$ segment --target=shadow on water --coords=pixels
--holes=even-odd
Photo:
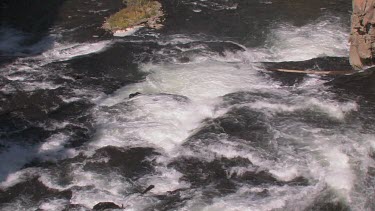
[[[356,95],[365,97],[366,99],[370,100],[370,99],[375,102],[375,86],[374,82],[375,78],[375,68],[373,67],[361,72],[360,72],[350,75],[343,75],[336,78],[327,84],[332,86],[338,90],[342,90],[346,92],[352,93]]]
[[[4,0],[1,4],[1,11],[2,15],[1,19],[0,38],[0,64],[4,64],[11,62],[18,57],[42,52],[50,48],[52,44],[51,40],[42,41],[49,33],[49,31],[55,22],[58,16],[58,11],[64,2],[64,0],[49,1],[47,0],[38,0],[34,1],[26,0],[19,0],[15,1],[11,0]],[[35,45],[39,45],[36,49]]]
[[[31,34],[32,36],[29,42],[35,42],[48,33],[50,28],[54,23],[58,16],[59,7],[61,7],[65,0],[57,0],[53,1],[43,0],[36,0],[32,1],[28,0],[4,0],[2,3],[2,25],[8,25],[15,28]]]
[[[318,0],[314,1],[302,0],[294,0],[290,1],[278,0],[271,1],[237,0],[202,1],[190,0],[163,0],[164,8],[167,14],[164,31],[169,34],[181,33],[184,34],[204,34],[233,40],[252,47],[258,46],[265,42],[267,35],[271,33],[273,24],[285,22],[297,26],[302,26],[320,18],[325,15],[335,14],[335,16],[342,19],[344,24],[349,26],[351,5],[351,1],[339,0]]]
[[[93,106],[90,101],[83,99],[68,101],[63,100],[74,95],[72,90],[83,85],[82,83],[94,86],[94,90],[100,89],[103,84],[108,85],[110,74],[102,76],[100,80],[95,80],[98,73],[87,74],[85,63],[89,58],[78,58],[70,63],[74,70],[72,78],[64,77],[67,73],[63,67],[67,63],[55,62],[41,66],[31,58],[26,57],[38,55],[52,48],[55,41],[61,42],[88,42],[97,40],[107,39],[107,37],[92,37],[99,31],[104,31],[100,27],[105,17],[122,7],[122,0],[111,0],[103,3],[94,1],[76,0],[58,0],[54,1],[44,0],[31,1],[27,0],[5,0],[0,3],[1,15],[0,40],[0,65],[5,67],[20,58],[24,58],[25,65],[32,67],[32,71],[13,70],[7,67],[11,72],[4,71],[0,78],[0,151],[3,160],[0,169],[0,183],[8,176],[25,165],[34,166],[30,160],[48,156],[53,159],[64,158],[68,154],[66,149],[79,147],[89,139],[92,130],[91,117],[87,111]],[[39,151],[51,139],[61,141],[62,149],[53,150],[47,153]],[[124,84],[124,78],[117,80],[116,86],[112,85],[106,89],[115,90]],[[129,64],[125,61],[119,65],[126,66],[120,70],[129,71],[129,66],[136,68],[136,65]],[[56,87],[48,88],[43,87],[44,82],[56,83]],[[35,89],[28,90],[25,86],[37,82]],[[10,75],[15,75],[22,80],[13,80],[6,78]],[[106,71],[115,65],[110,65]]]
[[[113,0],[102,2],[78,0],[79,1],[69,0],[57,0],[55,1],[41,0],[32,1],[28,0],[4,0],[0,5],[1,14],[0,41],[0,65],[5,65],[10,63],[19,57],[24,57],[39,54],[49,49],[53,46],[55,39],[71,42],[86,42],[107,39],[111,37],[101,26],[106,17],[120,9],[123,5],[122,0]]]

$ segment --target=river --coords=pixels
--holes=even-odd
[[[0,210],[90,210],[98,202],[112,202],[128,210],[192,210],[196,211],[233,210],[357,210],[375,210],[375,124],[375,101],[372,75],[338,76],[325,76],[274,72],[269,70],[269,66],[305,69],[350,68],[348,61],[351,2],[342,0],[201,0],[178,0],[162,1],[167,17],[162,30],[142,29],[127,37],[113,37],[100,28],[104,18],[121,7],[121,1],[67,0],[57,5],[53,22],[42,35],[23,31],[11,24],[4,24],[0,29],[1,70],[0,75]],[[148,192],[141,194],[150,185],[155,187]],[[129,99],[129,94],[141,93]]]

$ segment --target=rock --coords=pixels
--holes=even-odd
[[[100,210],[115,209],[121,209],[121,207],[112,202],[101,202],[97,204],[93,207],[93,210]]]
[[[129,95],[129,99],[134,98],[134,97],[139,95],[142,93],[138,92],[135,92],[137,93],[133,93]]]
[[[182,63],[186,63],[190,62],[190,58],[185,56],[181,57],[177,60]]]
[[[107,18],[105,22],[102,27],[106,30],[110,31],[114,34],[112,35],[121,37],[131,35],[139,29],[143,27],[148,27],[154,29],[160,29],[163,27],[162,23],[164,15],[162,5],[160,2],[152,0],[135,0],[134,2],[131,0],[126,0],[123,2],[127,2],[127,7]],[[129,2],[132,2],[130,5]]]
[[[48,187],[44,184],[36,177],[27,181],[21,182],[15,185],[4,190],[0,189],[0,203],[1,205],[9,203],[25,198],[29,199],[31,201],[38,201],[54,199],[59,199],[70,200],[72,196],[72,190],[62,190],[53,189]]]
[[[105,175],[111,172],[115,172],[121,175],[130,179],[136,180],[145,175],[154,173],[154,164],[152,160],[155,156],[160,155],[152,148],[142,148],[142,147],[126,149],[119,148],[112,146],[107,146],[97,150],[90,160],[86,161],[86,163],[83,168],[86,171],[93,171]],[[107,162],[96,162],[100,159],[105,159]]]
[[[369,66],[374,64],[375,50],[375,0],[353,0],[353,11],[351,19],[351,32],[349,41],[351,45],[350,48],[350,63],[354,68],[358,70],[363,69],[364,66]]]
[[[89,211],[90,209],[82,205],[78,204],[70,204],[66,206],[62,211]]]

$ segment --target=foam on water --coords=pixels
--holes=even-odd
[[[57,211],[60,210],[64,210],[65,206],[69,204],[69,201],[67,200],[61,199],[58,199],[54,200],[49,200],[45,202],[42,203],[39,207],[39,209],[46,210],[53,210]]]
[[[42,89],[46,90],[50,89],[51,90],[56,89],[62,86],[61,84],[57,84],[51,80],[47,79],[57,73],[45,69],[43,66],[50,63],[58,61],[64,61],[72,59],[76,57],[83,56],[99,52],[104,50],[112,44],[112,41],[102,41],[95,43],[60,43],[50,36],[49,38],[42,39],[41,43],[36,44],[31,48],[35,49],[29,53],[22,54],[26,58],[18,58],[13,62],[5,67],[0,74],[0,75],[9,80],[17,83],[17,88],[29,92]],[[0,91],[7,92],[13,92],[12,87],[2,86]],[[60,76],[64,79],[64,74]],[[0,36],[0,41],[4,41],[1,38]]]
[[[194,197],[181,209],[208,210],[271,210],[289,207],[293,210],[305,209],[324,188],[326,184],[337,192],[350,203],[355,177],[350,162],[350,156],[344,152],[345,148],[332,147],[339,137],[319,134],[323,132],[302,124],[305,134],[295,131],[283,131],[273,128],[270,142],[279,146],[279,159],[273,160],[273,154],[266,149],[255,148],[243,140],[231,138],[220,133],[216,140],[198,141],[189,147],[181,146],[201,126],[204,119],[220,117],[233,107],[244,107],[264,113],[272,118],[278,114],[293,113],[297,111],[311,111],[325,114],[329,118],[343,122],[348,114],[359,110],[358,104],[351,101],[341,102],[332,99],[331,94],[322,88],[324,81],[317,77],[309,77],[300,85],[292,89],[288,89],[260,74],[261,67],[251,62],[268,61],[301,60],[314,58],[318,56],[339,56],[347,53],[346,32],[339,26],[322,21],[317,23],[302,27],[279,26],[272,36],[272,46],[268,54],[266,49],[249,49],[244,52],[232,53],[226,52],[224,57],[212,54],[202,54],[186,63],[173,62],[146,64],[141,65],[141,71],[148,74],[144,81],[121,88],[114,93],[97,101],[98,106],[94,113],[97,120],[97,134],[92,142],[88,145],[88,149],[96,149],[110,145],[120,147],[151,146],[162,150],[164,158],[156,159],[161,163],[167,163],[179,156],[195,157],[209,161],[219,157],[233,158],[240,157],[249,159],[253,164],[268,172],[281,181],[291,181],[300,176],[306,176],[313,184],[306,186],[268,186],[269,197],[252,199],[254,192],[253,187],[243,187],[235,194],[217,198],[209,205],[199,199],[199,191],[195,192],[198,198]],[[163,167],[157,167],[159,173],[154,176],[140,179],[147,184],[155,184],[156,188],[150,191],[155,194],[160,194],[180,188],[191,186],[187,183],[183,185],[179,178],[183,175],[175,170]],[[264,99],[245,104],[223,107],[221,97],[227,94],[240,91],[270,93],[283,98],[282,102],[268,101]],[[254,167],[236,167],[228,169],[228,176],[254,170]],[[193,41],[180,36],[170,42],[184,43]],[[279,137],[295,140],[291,144],[277,143]],[[139,91],[142,95],[129,100],[128,95]],[[349,145],[354,142],[344,134],[341,138]],[[131,202],[131,207],[137,207],[136,203],[142,203],[146,200],[138,199]],[[295,153],[300,144],[306,148],[299,153]],[[304,198],[304,203],[294,202]],[[299,95],[294,94],[295,90],[300,90]],[[329,133],[337,133],[333,129]]]
[[[264,81],[258,80],[257,72],[254,66],[250,66],[239,63],[234,65],[225,62],[209,61],[205,61],[192,64],[173,64],[151,65],[145,65],[141,71],[150,73],[144,82],[131,85],[117,91],[115,95],[103,101],[101,105],[109,105],[127,98],[131,93],[138,92],[146,94],[167,93],[185,96],[194,101],[204,101],[208,102],[220,96],[233,92],[244,90],[264,90],[272,88],[277,85],[272,85]]]
[[[78,56],[82,56],[90,54],[99,52],[104,50],[112,44],[111,41],[99,41],[101,42],[91,43],[72,43],[74,44],[66,43],[68,44],[55,42],[52,48],[49,50],[45,52],[40,56],[38,58],[49,61],[64,61]]]
[[[297,100],[293,101],[291,105],[277,103],[277,104],[273,103],[258,101],[257,102],[248,104],[248,106],[254,109],[268,110],[267,114],[278,113],[289,113],[294,112],[300,110],[316,110],[325,113],[332,118],[339,120],[344,120],[345,116],[349,113],[353,111],[358,111],[358,105],[354,102],[339,103],[333,101],[314,98],[306,97],[298,97]]]
[[[329,169],[326,176],[325,177],[325,181],[336,190],[342,190],[343,193],[346,194],[347,199],[350,199],[349,195],[354,182],[354,175],[350,166],[349,161],[349,157],[345,154],[334,148],[334,149],[327,150],[324,152],[325,157],[329,163]]]
[[[275,186],[271,188],[255,188],[250,186],[244,185],[243,187],[239,188],[237,192],[226,196],[225,197],[215,198],[212,203],[208,204],[193,204],[200,202],[198,200],[194,201],[192,205],[182,210],[195,210],[208,211],[231,210],[231,211],[244,210],[269,211],[274,210],[282,210],[286,209],[291,210],[301,210],[306,207],[302,204],[299,204],[299,201],[293,201],[296,200],[309,201],[309,198],[313,196],[320,188],[316,187],[311,187],[304,189],[300,187],[295,187],[283,186],[279,187]],[[273,197],[268,197],[263,199],[258,196],[266,192]],[[289,206],[292,202],[293,206]]]
[[[348,29],[344,28],[341,23],[339,18],[326,17],[326,19],[316,23],[312,23],[305,26],[299,27],[292,26],[287,24],[278,26],[268,39],[270,49],[270,59],[274,61],[300,61],[323,56],[330,56],[345,57],[349,54],[348,50],[349,48],[348,37],[349,33]]]
[[[37,151],[38,156],[46,160],[55,160],[72,157],[76,156],[78,154],[75,149],[68,149],[64,146],[68,141],[70,137],[68,135],[59,133],[51,136],[52,137],[47,138],[43,144],[41,144]]]
[[[6,180],[2,181],[0,184],[0,188],[5,189],[12,186],[17,184],[21,182],[27,181],[29,179],[38,175],[39,171],[39,169],[37,168],[26,168],[28,169],[23,169],[7,175]]]
[[[113,36],[118,37],[123,37],[132,35],[142,28],[144,28],[144,26],[137,26],[132,28],[128,28],[125,30],[118,30],[113,33]]]
[[[78,188],[73,188],[73,196],[70,203],[82,204],[88,207],[92,207],[96,204],[100,202],[107,201],[112,201],[118,204],[122,204],[125,200],[124,193],[127,195],[132,193],[126,193],[131,189],[131,185],[122,177],[116,174],[101,175],[90,172],[77,171],[79,172],[74,173],[75,184]]]
[[[103,50],[111,44],[111,41],[106,41],[95,43],[62,44],[55,41],[51,36],[44,39],[32,46],[21,46],[21,43],[26,39],[28,35],[24,33],[10,29],[0,28],[0,49],[3,55],[20,56],[30,56],[25,58],[20,58],[11,64],[5,67],[0,74],[9,80],[18,83],[16,89],[10,84],[1,87],[1,92],[6,93],[18,92],[21,90],[28,92],[45,89],[49,90],[53,90],[63,86],[48,80],[41,80],[36,79],[39,75],[46,79],[48,74],[55,74],[47,71],[40,67],[51,62],[68,60],[78,56],[87,55]],[[56,133],[40,144],[32,145],[22,145],[16,144],[7,146],[0,154],[2,162],[7,164],[0,166],[0,175],[1,187],[5,188],[26,180],[34,175],[25,170],[18,170],[34,159],[54,161],[70,157],[76,156],[77,152],[73,149],[68,149],[64,146],[68,141],[70,137],[66,134]],[[63,128],[69,124],[68,122],[60,122],[54,121],[48,125],[38,125],[50,131]],[[78,99],[74,97],[67,100],[70,101]],[[93,95],[97,96],[98,92]],[[85,91],[85,95],[89,94]]]
[[[336,127],[320,128],[302,121],[282,123],[276,122],[278,114],[292,114],[296,112],[306,112],[323,113],[323,120],[330,120],[346,128],[345,121],[347,115],[360,110],[356,102],[335,100],[334,95],[320,86],[325,82],[318,77],[310,77],[301,84],[292,88],[283,86],[260,73],[263,67],[252,62],[269,61],[281,61],[310,59],[321,55],[332,56],[342,56],[347,54],[348,48],[346,44],[347,32],[339,26],[339,19],[333,22],[323,21],[300,27],[282,25],[276,28],[268,42],[269,48],[248,49],[244,52],[231,53],[225,52],[224,56],[211,52],[201,53],[187,63],[167,62],[140,64],[140,71],[147,74],[146,78],[141,82],[126,86],[109,95],[98,93],[93,90],[78,89],[74,91],[77,96],[92,96],[92,101],[97,105],[90,111],[95,120],[96,131],[91,141],[76,151],[63,148],[69,137],[63,134],[55,134],[39,146],[29,147],[11,146],[0,155],[11,163],[11,168],[0,167],[0,175],[7,178],[0,186],[7,187],[16,184],[35,172],[16,171],[33,158],[49,159],[77,156],[80,151],[90,160],[95,151],[106,146],[113,146],[126,149],[137,147],[151,147],[161,154],[155,157],[155,173],[140,178],[136,182],[143,186],[156,185],[149,193],[157,196],[179,189],[191,189],[183,193],[192,196],[180,210],[302,210],[307,208],[314,199],[328,188],[336,192],[349,203],[353,202],[353,193],[362,194],[361,190],[355,190],[355,181],[360,180],[363,175],[353,170],[353,159],[361,163],[363,170],[372,164],[366,153],[367,147],[355,145],[359,139],[366,139],[366,146],[372,146],[371,151],[375,150],[373,134],[362,135],[360,128],[354,128],[346,134]],[[180,157],[193,157],[208,161],[212,161],[218,158],[247,158],[253,166],[233,167],[226,169],[228,177],[239,175],[249,171],[264,170],[280,181],[288,182],[300,176],[307,178],[309,185],[268,185],[254,187],[243,183],[234,193],[215,197],[209,202],[203,200],[203,190],[210,187],[192,188],[189,182],[181,180],[183,174],[167,164]],[[98,202],[111,201],[119,205],[126,204],[125,210],[142,210],[159,201],[154,197],[141,197],[133,191],[134,184],[126,178],[115,172],[105,175],[83,169],[85,162],[72,163],[69,175],[73,182],[61,186],[52,172],[44,171],[40,173],[40,180],[48,187],[60,190],[72,189],[73,196],[69,203],[83,205],[90,208]],[[207,123],[203,120],[210,120],[225,116],[233,108],[245,108],[249,112],[257,112],[266,115],[265,124],[269,130],[269,148],[256,145],[249,141],[223,133],[197,138],[193,136]],[[100,51],[109,46],[110,42],[56,46],[38,57],[46,62],[67,60],[75,57]],[[266,93],[281,99],[256,99],[250,102],[227,104],[222,97],[228,94],[242,91],[252,93]],[[196,38],[178,35],[170,41],[162,41],[158,44],[172,44],[196,42]],[[40,208],[49,209],[59,209],[67,202],[61,199],[41,203]],[[136,92],[143,93],[129,100],[129,95]],[[201,46],[194,46],[194,50],[207,51]],[[66,102],[76,101],[77,97],[63,99]],[[259,196],[266,190],[266,196]],[[25,80],[13,77],[13,80]],[[108,162],[104,159],[97,162]],[[273,145],[277,150],[273,151]]]
[[[177,146],[181,144],[188,137],[190,132],[198,125],[200,120],[204,118],[215,116],[213,109],[207,106],[192,102],[182,97],[171,95],[141,95],[129,101],[126,104],[122,103],[117,104],[103,113],[103,111],[96,113],[98,126],[97,134],[93,142],[89,145],[95,149],[109,145],[122,147],[129,146],[150,146],[160,148],[170,152]]]
[[[55,161],[61,159],[77,156],[77,152],[73,149],[65,148],[64,145],[68,140],[69,136],[62,134],[55,134],[50,137],[46,139],[44,143],[35,146],[29,145],[19,145],[15,144],[8,147],[0,153],[1,158],[2,156],[2,161],[8,165],[0,165],[0,179],[2,187],[7,187],[16,183],[17,178],[24,178],[25,173],[19,173],[18,170],[33,159],[37,159],[47,161]],[[22,182],[22,179],[18,180]]]

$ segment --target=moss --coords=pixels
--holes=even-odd
[[[119,30],[149,22],[150,19],[158,18],[164,14],[161,11],[161,5],[158,1],[142,0],[126,0],[127,7],[121,10],[108,18],[104,26],[104,28],[114,31],[115,30]]]

